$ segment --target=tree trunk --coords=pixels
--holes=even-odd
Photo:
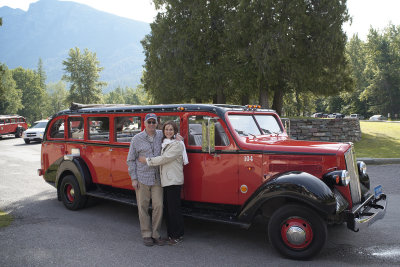
[[[244,93],[241,97],[241,105],[242,105],[244,106],[249,104],[249,96],[248,94],[244,95]]]
[[[217,89],[213,99],[213,103],[216,104],[225,104],[226,102],[226,98],[224,94],[222,89]]]
[[[260,87],[259,102],[259,106],[260,104],[262,108],[267,109],[269,108],[268,93],[267,85],[264,89],[261,85]]]
[[[281,116],[283,104],[283,91],[279,86],[274,92],[274,96],[272,108],[273,109]]]
[[[301,110],[301,102],[300,97],[298,92],[295,92],[296,102],[297,102],[296,104],[297,116],[300,116]]]

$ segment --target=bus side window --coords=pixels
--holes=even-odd
[[[203,121],[207,121],[209,117],[199,116],[191,116],[188,121],[189,123],[189,145],[194,146],[202,146],[202,125]],[[215,125],[215,146],[229,146],[230,142],[228,137],[223,127],[220,122],[216,122]]]
[[[109,139],[109,129],[110,131],[109,118],[107,117],[89,117],[88,119],[88,123],[90,128],[89,131],[89,135],[88,139],[91,140],[104,141],[108,141]]]
[[[141,117],[136,117],[123,116],[119,117],[115,117],[114,122],[114,138],[116,142],[130,143],[132,137],[141,132]]]
[[[158,115],[157,118],[158,122],[157,129],[162,130],[164,123],[168,121],[174,121],[176,124],[178,128],[178,132],[180,132],[180,117],[178,116],[170,116]]]
[[[229,143],[229,139],[223,127],[220,122],[216,122],[215,125],[215,146],[229,146],[230,142]]]
[[[83,140],[84,138],[84,122],[82,117],[71,117],[68,119],[69,125],[69,130],[68,137],[72,139],[76,139]]]
[[[59,119],[51,126],[50,133],[50,138],[64,138],[64,119]]]

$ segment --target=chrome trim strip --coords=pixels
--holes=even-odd
[[[350,181],[350,189],[352,198],[353,206],[361,202],[361,191],[359,177],[358,172],[357,163],[355,159],[353,151],[353,147],[351,147],[345,154],[346,167],[348,172],[349,172],[351,178]]]

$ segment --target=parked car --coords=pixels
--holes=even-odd
[[[359,114],[350,114],[350,118],[354,118],[362,120],[363,118],[364,120],[364,116],[363,116]]]
[[[32,141],[36,141],[41,142],[43,139],[43,135],[45,131],[46,125],[47,127],[48,120],[42,120],[34,122],[33,126],[28,129],[22,133],[22,137],[23,137],[25,143],[28,144]]]
[[[344,118],[345,116],[343,114],[339,113],[333,113],[333,118]]]
[[[0,139],[2,135],[13,135],[17,138],[21,137],[23,131],[25,131],[28,127],[25,118],[21,116],[17,115],[0,115]]]
[[[345,116],[339,113],[331,113],[333,114],[329,114],[328,113],[327,118],[342,118]]]
[[[315,113],[310,117],[318,118],[322,118],[323,117],[323,113]]]
[[[382,115],[374,115],[370,117],[369,120],[374,121],[387,120],[387,118]]]

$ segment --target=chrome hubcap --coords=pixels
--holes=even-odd
[[[288,242],[289,242],[294,245],[299,245],[303,244],[306,240],[306,233],[301,227],[297,226],[292,226],[287,230],[286,234]]]
[[[67,184],[66,192],[66,196],[69,202],[73,202],[74,200],[74,188],[69,184],[68,186]]]

